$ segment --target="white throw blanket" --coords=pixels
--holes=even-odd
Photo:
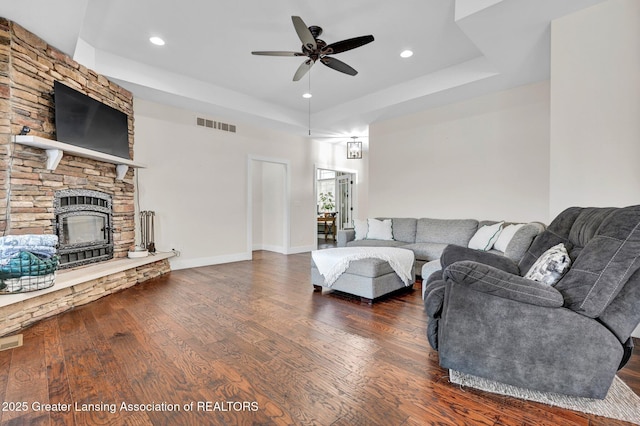
[[[376,258],[376,259],[386,260],[407,287],[412,276],[415,257],[413,251],[406,249],[390,247],[344,247],[312,251],[312,258],[318,270],[325,280],[325,284],[329,287],[347,270],[351,261],[355,260]]]

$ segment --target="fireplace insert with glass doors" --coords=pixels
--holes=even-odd
[[[112,197],[108,194],[97,191],[76,189],[57,191],[54,199],[55,219],[55,226],[59,241],[58,253],[60,258],[60,268],[67,268],[110,259],[113,257],[112,206]]]

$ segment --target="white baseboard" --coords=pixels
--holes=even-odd
[[[255,251],[262,250],[274,252],[282,254],[286,254],[286,250],[285,247],[265,244],[255,244],[257,245],[253,245],[252,250]]]
[[[190,258],[174,257],[169,260],[172,271],[173,270],[192,268],[235,262],[240,261],[251,260],[252,257],[251,253],[238,253],[236,254],[197,258]]]
[[[274,252],[287,255],[308,252],[315,250],[315,246],[312,245],[308,246],[289,247],[288,251],[285,247],[278,246],[262,245],[254,245],[252,249],[255,251],[262,250]]]
[[[221,264],[241,261],[252,260],[252,253],[237,253],[227,255],[207,257],[197,258],[174,257],[169,259],[171,270],[176,270]],[[315,246],[305,246],[293,247],[288,250],[281,246],[258,245],[254,246],[254,250],[265,250],[283,254],[285,255],[309,252],[315,250]]]
[[[296,254],[308,252],[315,250],[315,246],[311,245],[312,246],[303,246],[293,247],[289,248],[289,249],[286,254]]]

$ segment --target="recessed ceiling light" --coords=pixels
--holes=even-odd
[[[312,94],[310,93],[304,93],[302,96],[303,98],[308,99],[312,97]]]
[[[152,36],[154,37],[150,37],[149,40],[150,42],[156,45],[161,46],[165,45],[165,41],[161,38],[156,36]]]
[[[403,58],[408,58],[412,56],[413,55],[413,51],[409,50],[405,50],[401,52],[400,55]]]

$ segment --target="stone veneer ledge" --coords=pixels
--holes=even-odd
[[[114,260],[71,270],[58,271],[54,286],[38,291],[8,295],[0,295],[0,337],[23,329],[36,322],[98,299],[102,297],[170,272],[169,259],[174,253],[157,253],[156,255],[138,259],[126,259]]]

